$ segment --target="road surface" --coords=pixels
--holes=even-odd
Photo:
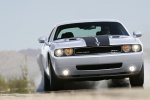
[[[150,100],[150,89],[140,89],[136,88],[138,89],[113,89],[105,90],[107,89],[97,90],[79,90],[63,91],[47,93],[43,93],[29,94],[1,94],[0,96],[0,100]]]

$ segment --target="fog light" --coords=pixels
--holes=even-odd
[[[67,69],[66,68],[63,72],[63,75],[66,76],[69,74],[69,70]]]
[[[130,66],[129,69],[132,73],[133,72],[136,70],[136,67],[134,66]]]

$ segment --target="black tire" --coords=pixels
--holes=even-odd
[[[50,86],[50,91],[55,91],[62,90],[64,86],[64,82],[63,82],[56,77],[58,76],[56,76],[54,71],[52,67],[51,61],[49,58],[48,65],[50,74],[50,78],[49,83],[50,81],[49,88]]]
[[[130,80],[131,87],[143,87],[144,81],[144,67],[143,65],[139,73],[135,75],[129,77],[131,78],[129,78]]]
[[[50,81],[48,77],[45,72],[44,70],[44,91],[47,91],[45,92],[50,91]]]

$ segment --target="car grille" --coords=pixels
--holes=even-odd
[[[105,64],[91,65],[77,65],[76,68],[78,70],[95,70],[108,69],[118,68],[122,67],[122,63],[113,63],[111,64]]]
[[[80,54],[84,55],[88,54],[101,53],[116,53],[121,52],[121,46],[101,46],[99,47],[89,47],[79,48],[75,48],[75,55],[80,55]]]

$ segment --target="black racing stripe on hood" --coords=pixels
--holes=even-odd
[[[86,43],[86,46],[97,46],[95,37],[82,37],[82,40],[83,38]]]
[[[106,36],[99,36],[101,35],[97,36],[96,37],[100,43],[99,46],[102,45],[110,45],[109,36],[105,35]]]

